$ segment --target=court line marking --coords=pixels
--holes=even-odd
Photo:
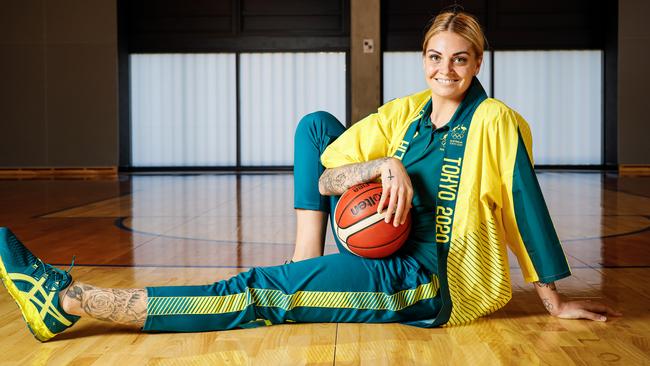
[[[293,243],[265,242],[258,242],[225,240],[209,239],[194,238],[160,234],[134,229],[125,225],[124,221],[129,218],[134,218],[129,216],[124,216],[115,220],[115,226],[122,230],[143,235],[155,236],[163,238],[185,240],[210,242],[224,244],[232,244],[236,245],[245,244],[267,245],[288,246],[286,245],[293,246]],[[624,236],[634,235],[650,231],[650,226],[645,226],[647,227],[628,232],[618,233],[602,236],[568,239],[560,239],[560,243],[592,240],[605,239]],[[649,218],[643,215],[605,215],[608,216],[616,217],[635,216]],[[336,246],[334,243],[325,243],[325,246]]]
[[[224,172],[194,173],[187,172],[171,173],[166,173],[162,174],[158,173],[136,173],[132,172],[120,173],[129,177],[129,182],[133,176],[159,177],[176,176],[219,176],[230,175],[235,177],[244,175],[249,176],[281,175],[287,175],[294,174],[291,172],[276,172],[272,171],[266,172],[236,172],[224,171]],[[119,198],[130,195],[141,190],[131,191],[122,193],[102,199],[64,208],[34,216],[30,218],[49,218],[47,216],[57,214],[69,210],[77,209],[87,205],[91,205],[112,199]],[[102,217],[87,217],[90,218],[104,218]],[[66,218],[64,217],[52,217],[55,218]]]
[[[124,223],[125,220],[133,217],[127,216],[115,220],[114,225],[120,229],[125,231],[143,235],[160,237],[161,238],[208,242],[223,244],[241,245],[242,244],[262,245],[285,246],[294,246],[294,243],[282,242],[260,242],[248,241],[226,240],[208,239],[185,237],[170,235],[152,233],[152,232],[141,231],[127,226]],[[326,247],[330,246],[334,247],[337,245],[333,243],[325,243]]]
[[[85,217],[45,217],[47,216],[54,215],[66,211],[81,208],[85,206],[91,205],[118,198],[122,198],[126,196],[131,195],[136,191],[130,191],[132,192],[120,193],[119,195],[113,196],[106,198],[93,201],[82,204],[61,209],[30,217],[36,219],[41,218],[45,219],[60,218],[87,218]],[[106,217],[87,217],[90,218],[108,218]],[[108,216],[112,219],[113,217]]]
[[[623,193],[634,196],[646,198],[650,199],[650,196],[648,196],[643,193],[631,192],[627,190],[616,190],[605,187],[603,187],[603,189],[614,193]]]
[[[634,235],[646,232],[646,231],[650,231],[650,226],[647,226],[647,227],[634,231],[622,233],[613,234],[597,237],[580,238],[572,239],[560,240],[560,242],[570,242],[581,241],[590,240],[607,239],[617,237]],[[644,216],[639,215],[639,216],[644,217]]]

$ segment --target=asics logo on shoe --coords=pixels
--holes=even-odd
[[[25,293],[26,300],[33,302],[36,306],[41,307],[40,315],[43,319],[48,314],[60,322],[65,326],[69,326],[73,323],[62,315],[60,311],[55,307],[53,305],[54,296],[58,296],[58,292],[57,289],[51,289],[47,290],[42,287],[46,279],[45,275],[37,281],[33,277],[20,273],[9,273],[9,278],[14,281],[21,281],[26,282],[32,285],[31,291]],[[44,298],[44,302],[41,302],[39,298],[35,295],[38,293]]]

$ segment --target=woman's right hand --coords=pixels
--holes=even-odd
[[[406,170],[401,161],[392,157],[385,160],[380,169],[383,192],[378,207],[378,213],[381,213],[387,203],[388,205],[385,214],[385,222],[390,224],[391,218],[395,227],[405,223],[409,211],[412,206],[413,190],[410,178]]]

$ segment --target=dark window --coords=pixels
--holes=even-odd
[[[274,1],[262,0],[141,0],[137,1],[123,1],[124,13],[129,20],[121,24],[127,24],[128,48],[130,53],[143,52],[221,52],[272,51],[344,51],[349,49],[349,0],[300,0],[278,0]]]

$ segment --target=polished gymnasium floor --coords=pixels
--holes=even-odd
[[[0,294],[0,364],[31,365],[182,365],[217,364],[290,365],[298,364],[475,365],[513,364],[588,365],[606,364],[625,365],[650,365],[650,179],[595,173],[542,172],[538,176],[574,275],[557,283],[561,292],[573,298],[599,299],[621,310],[625,316],[604,323],[555,319],[546,313],[532,286],[524,283],[516,261],[510,261],[514,298],[504,309],[466,326],[436,329],[422,329],[395,324],[294,324],[233,331],[187,334],[143,334],[131,328],[85,319],[47,344],[38,343],[27,330],[15,305],[3,288]],[[73,277],[101,286],[124,287],[199,284],[223,279],[254,266],[277,265],[291,257],[295,224],[292,208],[292,176],[288,174],[123,175],[117,180],[0,180],[0,226],[9,226],[41,259],[67,268],[74,253],[77,257]],[[327,240],[326,254],[336,251],[331,235]]]

